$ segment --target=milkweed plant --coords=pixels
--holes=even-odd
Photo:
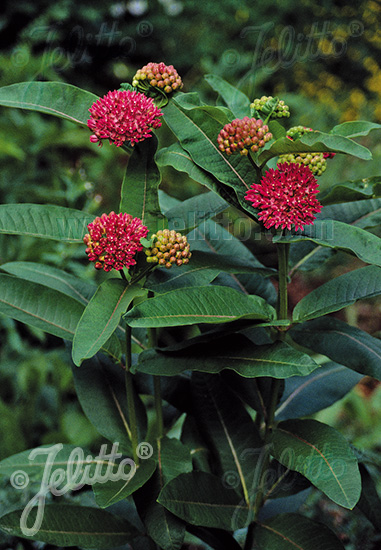
[[[341,508],[360,511],[378,530],[381,505],[369,467],[369,459],[336,430],[311,416],[344,397],[363,375],[381,379],[381,343],[377,338],[331,315],[356,301],[381,294],[381,239],[370,230],[380,223],[380,178],[339,182],[333,179],[319,192],[319,178],[341,154],[371,161],[371,152],[356,140],[381,126],[367,121],[344,122],[325,132],[302,126],[287,127],[290,110],[280,97],[250,98],[219,77],[209,74],[205,79],[219,97],[218,105],[205,104],[196,92],[182,92],[183,83],[174,66],[151,62],[138,71],[132,80],[100,98],[90,92],[61,82],[27,82],[0,88],[0,105],[59,116],[85,128],[94,147],[114,147],[129,159],[121,186],[115,181],[115,209],[95,217],[83,211],[60,206],[23,203],[0,205],[0,233],[54,240],[83,247],[82,261],[98,270],[99,286],[61,270],[32,262],[11,262],[0,265],[0,313],[66,340],[78,399],[86,416],[110,446],[94,459],[87,450],[64,444],[28,450],[0,461],[0,475],[10,479],[23,469],[42,485],[27,506],[1,509],[0,528],[5,533],[63,547],[180,550],[191,539],[216,550],[344,549],[342,540],[327,526],[310,518],[299,509],[310,493],[319,491]],[[313,289],[290,311],[287,289],[295,273],[321,265],[338,250],[361,259],[362,265]],[[235,213],[263,232],[278,256],[277,269],[263,265],[252,252],[254,247],[231,234],[217,219],[223,211]],[[186,173],[207,189],[182,202],[159,191],[162,166]],[[82,487],[93,499],[60,502],[59,496]],[[170,146],[157,148],[163,124],[173,133]]]

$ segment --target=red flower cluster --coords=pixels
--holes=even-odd
[[[217,141],[219,145],[219,149],[229,155],[238,151],[242,155],[247,155],[249,148],[253,153],[257,152],[260,148],[264,147],[265,143],[272,139],[272,135],[269,131],[268,126],[263,124],[263,120],[259,119],[245,117],[242,119],[235,119],[230,123],[226,124],[219,134]]]
[[[110,143],[114,143],[118,147],[123,145],[126,140],[132,145],[152,136],[152,130],[161,126],[160,116],[162,116],[161,110],[156,107],[152,99],[139,92],[114,90],[109,92],[104,97],[97,100],[90,109],[91,117],[88,121],[88,126],[94,133],[90,138],[90,142],[97,143],[101,146],[103,139],[108,139]]]
[[[151,62],[137,71],[132,81],[132,86],[146,90],[148,86],[159,88],[168,94],[180,89],[183,87],[182,79],[178,74],[176,70],[172,65],[166,66],[164,62],[156,63]]]
[[[283,163],[278,165],[276,170],[270,169],[261,180],[261,184],[253,184],[246,194],[245,198],[252,203],[253,207],[262,209],[258,217],[266,228],[279,227],[290,229],[294,225],[296,230],[301,229],[306,225],[312,224],[315,219],[314,213],[319,212],[322,207],[316,197],[318,190],[318,184],[310,169],[304,165]]]
[[[85,235],[84,241],[87,246],[86,251],[90,261],[96,262],[95,269],[103,269],[107,272],[113,269],[119,270],[136,264],[135,254],[143,249],[139,239],[147,237],[148,230],[139,218],[133,218],[130,214],[110,212],[112,213],[98,217],[91,223],[88,226],[89,233]]]

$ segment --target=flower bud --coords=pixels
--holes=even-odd
[[[174,230],[165,229],[157,231],[157,233],[152,236],[152,246],[145,251],[147,258],[147,262],[152,263],[158,263],[158,265],[170,268],[174,265],[180,266],[189,262],[189,258],[191,257],[190,247],[187,241],[187,238]]]

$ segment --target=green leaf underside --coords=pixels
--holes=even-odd
[[[330,529],[323,524],[314,521],[301,515],[293,513],[286,513],[277,516],[263,523],[256,523],[254,539],[257,548],[263,550],[267,549],[276,550],[319,550],[324,548],[324,550],[344,550],[344,546]]]
[[[97,353],[104,345],[114,332],[119,324],[121,316],[127,309],[129,305],[136,296],[144,294],[144,290],[140,289],[139,287],[129,286],[127,282],[121,279],[108,279],[101,284],[92,298],[84,310],[76,328],[73,343],[72,355],[74,363],[79,366],[83,360],[91,357]]]
[[[246,116],[250,116],[250,99],[242,92],[217,75],[212,74],[208,74],[203,77],[213,89],[215,91],[219,94],[235,117],[242,118]]]
[[[273,433],[272,438],[272,454],[279,462],[289,469],[297,471],[303,475],[332,500],[343,507],[351,509],[356,505],[361,493],[361,479],[358,467],[357,461],[346,440],[341,434],[332,428],[314,420],[305,419],[301,420],[290,420],[280,423]]]
[[[375,176],[377,177],[366,178],[359,180],[340,183],[335,184],[323,190],[321,190],[318,196],[319,202],[324,205],[327,205],[373,198],[380,197],[381,195],[381,176]]]
[[[22,537],[59,546],[78,546],[86,548],[112,548],[123,545],[139,533],[127,520],[113,515],[106,511],[91,507],[72,505],[46,504],[41,526],[37,533],[30,537],[23,534],[20,525],[20,518],[23,510],[16,510],[0,517],[0,529],[9,535]],[[26,527],[33,527],[37,511],[37,506],[30,513]]]
[[[333,279],[313,290],[305,297],[301,299],[295,307],[293,313],[293,321],[302,322],[337,311],[354,303],[360,299],[373,297],[381,294],[381,268],[377,266],[372,265],[346,273]]]
[[[274,242],[281,242],[285,243],[309,240],[326,247],[340,249],[352,252],[360,259],[366,263],[374,265],[381,266],[381,239],[375,235],[358,227],[334,220],[316,220],[312,226],[305,227],[302,234],[288,235],[284,237],[274,239]]]
[[[148,374],[156,374],[166,376],[172,376],[187,370],[193,370],[201,372],[218,373],[225,369],[230,369],[247,378],[270,376],[274,378],[287,378],[291,376],[307,375],[320,366],[307,355],[284,343],[275,343],[271,345],[255,346],[252,342],[242,335],[231,335],[217,340],[202,344],[198,343],[193,347],[188,347],[184,350],[175,351],[166,353],[158,350],[146,350],[140,354],[136,370]]]
[[[87,231],[87,225],[94,220],[94,216],[78,210],[52,205],[22,204],[8,204],[6,205],[0,205],[0,233],[19,235],[26,235],[34,237],[43,238],[72,243],[83,243],[83,238]]]
[[[128,497],[129,496],[147,482],[154,472],[156,468],[156,462],[151,459],[146,459],[141,461],[137,468],[135,473],[131,478],[126,480],[120,479],[116,481],[107,481],[104,483],[96,483],[92,486],[97,504],[102,508],[106,508]],[[129,475],[129,471],[127,470],[127,475]]]
[[[334,361],[358,372],[375,378],[381,381],[381,344],[380,340],[371,336],[365,332],[346,323],[330,317],[313,320],[302,324],[290,330],[290,334],[294,341],[300,345],[321,354],[325,355]]]
[[[90,92],[81,89],[66,83],[56,82],[26,82],[14,84],[0,88],[0,105],[36,111],[53,115],[65,119],[83,126],[87,126],[87,121],[90,117],[88,110],[91,106],[99,97]]]
[[[152,327],[190,325],[200,323],[222,323],[231,321],[244,317],[250,319],[259,319],[266,320],[275,318],[275,310],[265,302],[265,300],[257,296],[247,296],[235,290],[225,287],[204,286],[171,291],[146,301],[136,306],[123,317],[131,327]]]
[[[86,305],[91,297],[94,293],[97,287],[91,280],[85,281],[73,275],[55,267],[34,262],[16,261],[5,263],[0,266],[1,270],[9,274],[14,275],[19,278],[28,280],[42,285],[48,287],[77,300]]]
[[[157,140],[156,136],[152,136],[151,138],[135,145],[127,166],[121,189],[121,199],[119,209],[120,212],[126,212],[134,217],[140,218],[145,226],[152,232],[165,228],[167,224],[165,216],[161,212],[158,197],[158,188],[161,180],[161,176],[155,161],[154,157],[157,147]]]
[[[337,125],[331,129],[330,134],[344,136],[350,138],[365,136],[369,134],[369,132],[375,129],[381,129],[381,125],[379,124],[366,121],[350,121]]]
[[[250,511],[234,490],[225,488],[220,478],[206,472],[194,471],[195,472],[181,474],[164,486],[157,501],[174,514],[192,525],[223,529],[231,531],[246,526]]]

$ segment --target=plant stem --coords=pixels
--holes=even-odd
[[[154,375],[153,374],[154,393],[154,400],[156,416],[157,435],[158,439],[162,438],[164,433],[163,412],[162,406],[161,385],[161,381],[160,376]],[[149,346],[152,348],[156,347],[157,343],[157,329],[155,328],[148,329],[148,334]],[[149,290],[148,297],[150,298],[154,294]]]
[[[139,462],[139,458],[137,454],[137,449],[139,441],[138,438],[138,432],[134,396],[135,393],[133,383],[133,376],[131,373],[132,360],[131,347],[132,342],[131,341],[132,330],[130,326],[126,325],[126,362],[125,379],[127,399],[127,404],[131,435],[131,440],[133,460],[137,466]]]
[[[277,320],[287,320],[288,316],[288,297],[287,292],[288,270],[288,265],[289,243],[277,243],[278,263],[278,293],[277,316]],[[280,334],[280,339],[283,339],[283,333]]]

